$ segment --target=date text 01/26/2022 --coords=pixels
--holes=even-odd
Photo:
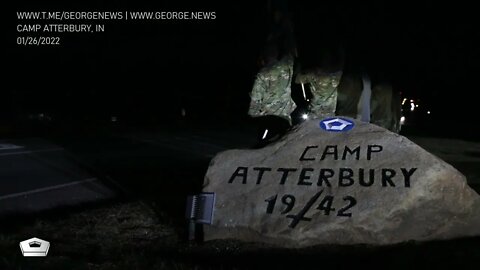
[[[30,46],[32,45],[36,46],[47,45],[60,45],[60,41],[61,41],[60,37],[55,37],[35,36],[23,36],[21,37],[17,37],[17,45]]]

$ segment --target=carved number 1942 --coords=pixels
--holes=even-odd
[[[287,215],[287,218],[293,218],[292,222],[289,226],[293,228],[297,225],[299,221],[310,221],[312,219],[304,216],[306,213],[320,197],[323,191],[323,189],[314,195],[297,215]],[[335,211],[336,209],[332,207],[335,197],[330,195],[328,195],[323,197],[320,202],[317,206],[316,209],[320,211],[323,211],[324,215],[330,215],[330,213]],[[357,204],[357,202],[355,198],[351,196],[344,196],[342,200],[347,203],[337,211],[336,215],[340,217],[351,217],[352,213],[348,210]],[[285,214],[289,213],[295,205],[296,200],[295,196],[289,194],[285,194],[280,199],[283,206],[280,213]],[[271,214],[274,212],[276,204],[278,198],[278,194],[270,197],[265,200],[267,203],[266,213]]]

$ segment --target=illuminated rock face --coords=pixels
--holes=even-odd
[[[453,167],[418,146],[406,138],[377,126],[344,118],[351,126],[339,120],[339,125],[349,126],[344,131],[330,128],[336,125],[330,117],[323,122],[319,119],[307,121],[277,142],[262,149],[250,150],[231,150],[218,154],[212,161],[205,177],[204,191],[217,193],[212,226],[205,226],[205,240],[220,239],[233,239],[274,244],[285,247],[303,247],[322,244],[339,244],[343,245],[365,243],[382,245],[414,240],[420,241],[480,235],[480,197],[467,185],[465,177]]]

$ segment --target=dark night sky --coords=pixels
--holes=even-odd
[[[257,60],[268,32],[267,4],[230,1],[221,5],[206,1],[157,1],[155,5],[123,0],[110,4],[106,1],[96,1],[94,5],[84,1],[76,1],[66,4],[61,1],[21,1],[14,11],[41,10],[123,10],[135,11],[158,10],[197,10],[216,11],[217,19],[213,21],[177,21],[107,22],[104,34],[62,34],[63,45],[56,47],[15,47],[13,70],[19,71],[8,77],[16,83],[13,111],[48,111],[65,117],[87,115],[91,118],[99,118],[110,114],[128,115],[131,121],[142,121],[152,115],[158,118],[169,119],[175,116],[181,106],[186,106],[199,117],[214,118],[219,112],[227,119],[245,117],[249,99],[248,95],[258,68]],[[332,38],[340,40],[346,45],[348,54],[371,63],[389,73],[402,93],[428,101],[439,119],[468,115],[467,119],[474,119],[479,114],[470,108],[477,104],[473,98],[477,85],[476,65],[479,61],[478,31],[472,6],[445,4],[431,1],[420,4],[353,4],[335,1],[319,1],[315,4],[302,4],[291,1],[291,10],[298,40],[315,44],[325,42]],[[12,29],[18,24],[12,10]]]

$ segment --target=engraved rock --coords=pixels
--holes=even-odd
[[[261,149],[249,150],[230,150],[220,153],[212,160],[204,180],[204,191],[216,193],[213,224],[205,226],[205,240],[220,239],[237,239],[245,241],[268,243],[284,247],[303,247],[324,244],[392,244],[412,240],[423,241],[480,235],[480,196],[468,186],[465,177],[453,167],[420,147],[404,137],[377,126],[344,117],[321,119],[316,119],[305,122],[276,142]]]

